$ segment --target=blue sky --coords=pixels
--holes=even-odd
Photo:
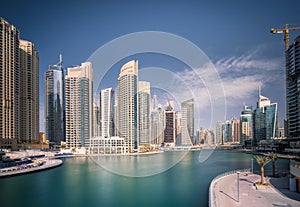
[[[1,3],[0,15],[20,30],[21,37],[34,43],[40,54],[40,97],[41,115],[43,119],[44,93],[44,74],[50,64],[57,64],[59,57],[59,53],[63,53],[64,66],[69,67],[73,65],[78,65],[88,59],[92,53],[104,44],[120,36],[135,32],[148,31],[161,31],[175,34],[187,39],[202,49],[214,64],[221,78],[226,96],[227,106],[227,112],[226,117],[239,116],[243,103],[255,106],[257,101],[258,85],[262,85],[262,93],[273,101],[279,103],[279,123],[283,121],[285,108],[284,87],[284,48],[283,35],[271,35],[269,31],[272,27],[283,28],[286,23],[300,26],[300,17],[299,12],[300,2],[296,0],[284,1],[224,1],[220,0],[210,1],[178,1],[174,0],[162,1],[89,1],[64,0],[42,1],[35,0],[20,1],[12,0]],[[148,67],[152,66],[169,68],[187,80],[191,81],[189,71],[181,64],[165,61],[161,58],[151,57],[139,60],[140,67]],[[201,126],[210,127],[206,120],[207,114],[203,113],[197,127]],[[291,41],[300,34],[300,30],[291,32]],[[209,103],[203,100],[202,109],[209,106]],[[110,78],[117,77],[117,68]],[[125,63],[121,61],[116,67]],[[43,122],[40,129],[44,130]]]

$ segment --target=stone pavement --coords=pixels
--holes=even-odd
[[[252,174],[240,173],[239,188],[239,198],[237,191],[238,191],[237,182],[237,174],[233,174],[222,177],[216,180],[213,185],[213,191],[211,196],[215,199],[215,202],[212,202],[212,207],[232,207],[236,206],[251,207],[253,206],[258,207],[300,207],[300,202],[292,199],[287,196],[296,196],[300,198],[300,194],[292,192],[286,194],[286,196],[279,190],[281,189],[276,189],[274,186],[278,186],[283,184],[286,180],[281,179],[270,181],[271,185],[272,183],[275,185],[263,186],[254,186],[253,184],[258,181],[260,181],[260,175]]]

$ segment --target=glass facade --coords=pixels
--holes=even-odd
[[[268,98],[261,96],[260,96],[258,104],[258,106],[254,111],[253,116],[254,116],[253,120],[254,120],[253,126],[254,138],[254,144],[256,145],[258,144],[260,140],[266,140],[275,138],[275,134],[277,126],[277,103],[271,103],[271,102]]]
[[[130,61],[122,66],[119,76],[118,81],[118,118],[119,116],[118,125],[119,128],[118,133],[121,138],[124,138],[124,142],[126,146],[125,152],[133,152],[138,150],[138,101],[138,61]]]
[[[253,114],[252,107],[244,105],[244,110],[243,110],[240,116],[240,120],[241,136],[240,134],[241,140],[241,144],[247,146],[252,146],[253,144],[253,117],[252,112]]]
[[[64,87],[64,73],[63,69],[61,65],[50,65],[48,70],[45,74],[45,110],[46,132],[46,139],[59,145],[61,141],[65,141],[65,126],[64,122],[65,118],[64,114],[65,110]]]
[[[150,144],[150,83],[148,82],[143,81],[139,81],[138,98],[138,105],[139,117],[138,115],[139,121],[139,144]]]
[[[114,132],[115,132],[114,115],[114,110],[115,100],[114,91],[112,88],[109,88],[101,90],[100,95],[100,108],[101,112],[100,115],[101,125],[101,129],[102,137],[105,138],[109,138],[115,135]]]
[[[182,115],[181,124],[181,141],[180,145],[187,146],[193,145],[195,141],[194,138],[194,99],[190,99],[181,103],[181,111]]]
[[[286,100],[287,102],[287,109],[288,129],[289,137],[294,138],[299,138],[300,136],[300,109],[299,111],[300,103],[300,36],[298,36],[293,43],[286,52],[287,70],[286,78],[287,96]]]

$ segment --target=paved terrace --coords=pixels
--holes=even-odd
[[[260,181],[260,175],[254,174],[240,173],[239,190],[239,199],[238,201],[237,173],[233,174],[228,175],[215,179],[212,183],[210,189],[210,201],[211,207],[233,207],[237,206],[250,207],[300,207],[300,195],[295,192],[291,192],[287,190],[288,184],[288,177],[278,178],[273,178],[268,182],[273,185],[265,186],[257,186],[257,187],[253,185],[255,182]]]

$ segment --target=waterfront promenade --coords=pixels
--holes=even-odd
[[[15,166],[7,168],[0,169],[0,178],[24,174],[41,171],[52,168],[60,166],[63,163],[62,160],[58,159],[48,159],[43,161],[45,162],[41,165],[32,164],[28,164],[21,166]]]
[[[212,181],[210,188],[210,207],[231,207],[238,206],[249,207],[253,206],[260,207],[269,207],[279,206],[300,207],[300,201],[295,200],[290,198],[297,198],[297,193],[293,192],[285,191],[285,195],[281,192],[279,192],[283,189],[278,189],[272,185],[266,186],[255,186],[254,183],[260,180],[260,175],[255,174],[241,173],[239,175],[239,190],[238,187],[238,176],[236,172],[232,173],[224,176],[218,177]],[[287,176],[282,178],[274,178],[276,182],[272,182],[272,178],[269,180],[271,184],[274,183],[279,187],[288,181]],[[238,194],[238,189],[239,191],[239,197]]]

